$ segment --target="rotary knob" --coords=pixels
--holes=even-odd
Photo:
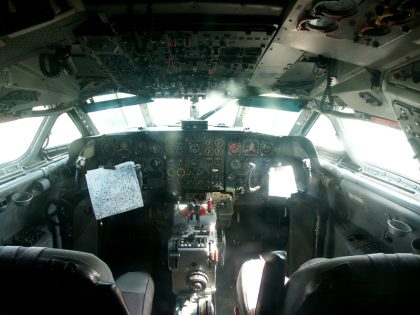
[[[188,280],[189,286],[192,292],[203,292],[206,288],[208,283],[208,279],[207,275],[203,272],[199,271],[194,271],[189,275]]]

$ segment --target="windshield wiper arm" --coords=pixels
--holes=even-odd
[[[207,112],[198,118],[201,120],[205,120],[223,108],[232,100],[228,99],[223,103],[212,110],[211,110]]]

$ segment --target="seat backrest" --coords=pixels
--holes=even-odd
[[[10,315],[25,314],[103,314],[130,315],[119,290],[116,286],[111,272],[106,264],[94,255],[74,251],[34,247],[0,246],[0,295],[1,299],[0,308],[0,314]]]
[[[278,313],[282,305],[285,290],[284,286],[286,271],[286,252],[282,251],[277,251],[264,255],[258,259],[249,260],[243,263],[238,275],[236,286],[240,315],[270,315]]]
[[[420,290],[420,256],[411,254],[374,254],[328,259],[318,259],[304,263],[290,278],[286,287],[287,291],[282,313],[286,315],[304,315],[321,314],[325,315],[340,314],[367,314],[371,315],[396,314],[409,314],[411,310],[419,309],[418,297]]]

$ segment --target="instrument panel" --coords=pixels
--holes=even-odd
[[[212,136],[205,133],[193,133],[191,134],[174,134],[166,138],[166,168],[167,182],[168,186],[171,191],[177,191],[182,187],[183,190],[206,190],[217,191],[224,190],[224,165],[225,143],[224,137],[218,135]]]
[[[99,137],[97,143],[99,155],[98,160],[99,165],[110,167],[126,161],[132,161],[140,165],[143,176],[143,189],[149,190],[156,189],[167,189],[172,192],[191,191],[223,191],[260,185],[267,179],[269,168],[277,166],[281,163],[290,164],[290,159],[283,154],[290,149],[283,143],[282,138],[248,132],[226,131],[222,132],[218,131],[141,131],[134,133],[108,135]]]

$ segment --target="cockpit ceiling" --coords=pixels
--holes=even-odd
[[[366,104],[359,96],[377,80],[381,73],[419,55],[420,21],[417,2],[395,0],[386,2],[377,0],[361,1],[350,0],[330,1],[299,0],[295,1],[132,1],[124,2],[97,0],[54,2],[37,0],[26,6],[15,0],[15,6],[5,8],[0,15],[0,30],[0,114],[6,115],[39,105],[52,104],[76,104],[92,96],[117,91],[135,94],[146,99],[161,97],[200,97],[215,89],[235,97],[235,92],[248,86],[255,87],[254,91],[278,91],[300,96],[321,98],[326,74],[319,57],[337,59],[341,64],[333,92],[350,106],[354,103],[359,111]],[[361,71],[366,71],[368,85],[361,87],[359,82],[352,83],[351,78],[358,76]],[[381,115],[392,119],[392,114]]]

